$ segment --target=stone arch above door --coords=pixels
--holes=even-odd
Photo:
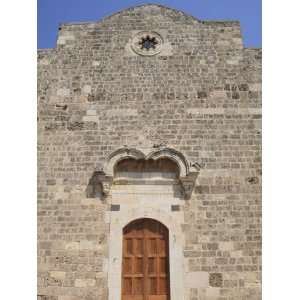
[[[111,185],[114,179],[114,167],[122,160],[128,159],[143,160],[151,160],[168,159],[176,163],[178,167],[179,173],[179,180],[182,187],[184,198],[189,199],[194,188],[195,182],[200,170],[200,165],[197,163],[190,163],[185,157],[182,153],[174,149],[167,147],[162,147],[146,151],[148,152],[133,148],[123,147],[111,153],[107,158],[104,165],[103,169],[98,176],[98,181],[102,183],[103,189],[103,195],[105,196],[109,194]]]
[[[145,153],[140,150],[133,148],[121,148],[111,153],[106,161],[103,172],[109,176],[113,176],[114,167],[116,163],[117,163],[121,160],[128,158],[149,160],[151,159],[155,160],[163,158],[167,158],[173,161],[178,165],[180,173],[180,177],[186,177],[190,172],[190,167],[185,157],[179,152],[173,149],[169,148],[163,148],[155,150]]]

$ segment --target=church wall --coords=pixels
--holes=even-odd
[[[166,146],[175,149],[184,155],[190,163],[199,163],[200,169],[191,198],[180,201],[181,229],[183,239],[184,281],[184,300],[260,299],[261,237],[261,49],[244,49],[239,23],[235,21],[221,22],[199,21],[180,12],[155,5],[147,5],[126,10],[97,22],[60,25],[56,49],[40,50],[38,61],[38,300],[109,300],[108,282],[110,225],[107,219],[109,214],[122,214],[122,200],[113,200],[113,191],[107,197],[89,198],[86,192],[89,181],[95,171],[102,170],[109,155],[114,151],[125,146],[146,151]],[[156,32],[162,36],[164,41],[161,52],[152,56],[142,56],[131,50],[131,42],[139,31]],[[121,205],[121,212],[111,212],[111,203]],[[169,209],[170,216],[177,214]]]

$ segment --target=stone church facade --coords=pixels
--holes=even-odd
[[[244,48],[239,21],[200,21],[179,11],[158,5],[149,4],[124,10],[98,22],[63,24],[59,28],[56,48],[38,50],[38,300],[261,300],[261,50]]]

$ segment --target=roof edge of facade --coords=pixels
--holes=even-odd
[[[262,47],[244,47],[245,50],[249,50],[258,51],[262,50]]]
[[[58,25],[62,26],[81,25],[97,24],[98,23],[104,22],[104,21],[124,12],[124,11],[128,11],[137,8],[146,7],[150,7],[152,6],[161,8],[175,12],[183,15],[199,23],[212,24],[214,23],[219,24],[238,24],[241,22],[238,20],[201,20],[194,16],[190,15],[190,14],[178,9],[154,3],[148,3],[146,4],[136,5],[127,7],[109,15],[105,16],[102,18],[98,20],[92,21],[87,21],[69,22],[65,22],[67,23],[62,22]]]
[[[55,48],[37,48],[37,52],[49,52],[55,50]]]

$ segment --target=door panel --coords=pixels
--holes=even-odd
[[[122,300],[170,300],[169,283],[168,229],[160,223],[151,219],[139,219],[126,226],[123,231],[123,254],[122,277]]]

